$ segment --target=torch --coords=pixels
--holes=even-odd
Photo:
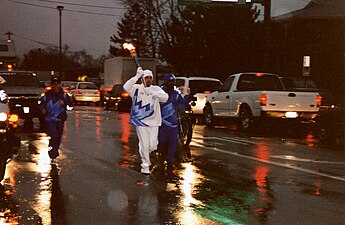
[[[129,43],[124,43],[123,46],[123,48],[129,51],[137,67],[140,67],[140,65],[138,61],[138,57],[137,56],[135,46],[134,48],[133,44]],[[141,78],[142,82],[146,88],[146,84],[142,76]]]

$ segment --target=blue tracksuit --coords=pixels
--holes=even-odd
[[[45,116],[45,120],[46,124],[47,132],[50,137],[48,153],[50,158],[54,159],[60,155],[58,151],[61,141],[64,125],[67,118],[66,106],[73,107],[73,102],[69,95],[64,92],[61,87],[59,93],[56,93],[51,90],[46,91],[45,95],[41,98],[40,107],[41,111],[46,108],[47,113]],[[61,104],[60,100],[62,100],[64,104]]]
[[[161,108],[162,120],[162,124],[159,129],[159,145],[164,146],[168,145],[168,155],[167,162],[175,162],[175,153],[178,143],[178,124],[177,111],[186,109],[189,105],[189,101],[183,98],[183,96],[176,90],[172,90],[170,93],[164,86],[163,89],[169,96],[168,101],[164,103],[160,103]]]

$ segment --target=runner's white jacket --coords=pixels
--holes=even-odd
[[[160,126],[162,122],[161,115],[160,106],[160,102],[165,103],[168,99],[168,94],[163,91],[161,87],[154,85],[149,86],[151,87],[146,87],[142,84],[136,84],[138,78],[135,76],[128,80],[124,85],[124,89],[128,92],[132,99],[132,104],[130,116],[130,121],[132,125],[139,126]]]

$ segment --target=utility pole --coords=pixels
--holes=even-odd
[[[268,70],[270,69],[270,65],[269,60],[270,62],[271,48],[271,5],[271,0],[256,0],[256,1],[261,3],[264,7],[264,30],[266,38],[265,37],[266,43],[265,42],[264,61],[264,68],[265,72],[272,72]]]
[[[59,75],[61,78],[62,72],[62,10],[65,8],[62,6],[57,6],[57,8],[59,12]]]
[[[271,12],[271,0],[263,0],[262,5],[263,3],[264,9],[264,22],[267,26],[268,25],[270,24]]]
[[[13,33],[12,33],[8,31],[9,32],[4,33],[8,36],[8,40],[11,40],[11,35],[13,35]]]

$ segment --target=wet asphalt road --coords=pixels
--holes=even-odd
[[[48,136],[36,130],[32,133],[21,133],[22,138],[20,155],[9,163],[0,194],[1,213],[0,224],[121,224],[252,224],[257,225],[276,224],[281,225],[294,224],[345,224],[345,148],[341,146],[337,148],[319,145],[312,135],[299,129],[282,127],[269,133],[255,133],[246,135],[236,131],[230,127],[219,127],[212,129],[199,125],[195,125],[193,140],[190,147],[194,158],[193,162],[181,162],[174,173],[167,173],[161,169],[156,169],[151,176],[140,175],[140,161],[137,151],[137,140],[134,130],[129,124],[129,114],[105,110],[99,107],[89,106],[77,106],[69,115],[62,142],[59,160],[57,167],[50,167],[47,151]]]

